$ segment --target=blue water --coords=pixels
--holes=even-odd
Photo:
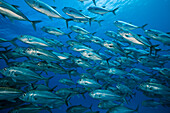
[[[120,7],[118,11],[116,12],[116,16],[111,13],[108,13],[102,16],[88,12],[87,8],[94,5],[91,0],[82,3],[77,0],[56,0],[55,2],[52,0],[41,0],[52,6],[57,6],[56,10],[63,16],[68,19],[68,17],[63,11],[62,13],[62,8],[67,7],[74,7],[72,8],[83,10],[83,13],[89,16],[93,17],[97,17],[97,19],[101,19],[105,20],[100,24],[103,26],[100,26],[96,23],[92,23],[92,25],[73,22],[69,22],[69,26],[73,25],[77,25],[82,27],[91,32],[97,32],[95,35],[100,37],[104,39],[110,40],[110,38],[103,33],[108,30],[116,31],[118,28],[115,27],[113,23],[116,20],[121,20],[135,24],[140,26],[145,24],[149,24],[144,29],[156,29],[165,32],[170,32],[170,12],[169,14],[170,8],[170,0],[96,0],[97,6],[106,6],[107,9],[113,9],[117,7]],[[22,0],[4,0],[11,4],[18,5],[20,11],[24,13],[30,20],[40,20],[44,21],[38,24],[37,25],[37,29],[35,32],[34,30],[29,22],[21,21],[15,21],[11,22],[8,18],[3,18],[0,14],[0,37],[10,40],[19,35],[32,35],[38,37],[47,37],[57,39],[67,46],[66,41],[70,39],[66,36],[61,36],[57,37],[43,32],[40,28],[44,26],[51,26],[59,28],[63,31],[67,33],[72,30],[66,28],[65,21],[61,19],[56,19],[54,18],[51,20],[45,15],[38,12],[31,8]],[[127,104],[124,106],[135,109],[139,103],[140,107],[139,108],[139,113],[170,113],[170,108],[161,106],[160,104],[157,108],[151,108],[143,107],[141,104],[142,101],[149,98],[145,96],[141,92],[137,92],[136,96]],[[95,111],[99,111],[102,113],[106,113],[106,110],[99,109],[97,106],[99,101],[92,98],[86,93],[86,99],[82,98],[82,96],[78,97],[76,96],[72,97],[70,101],[71,105],[77,105],[81,104],[84,106],[88,107],[93,103],[92,110]],[[59,74],[53,78],[50,82],[49,86],[52,87],[58,85],[57,89],[68,87],[58,82],[59,79],[64,78],[69,78],[68,75],[59,75]],[[64,105],[59,109],[51,109],[55,113],[65,113],[68,106]],[[152,41],[156,44],[160,44],[160,49],[167,49],[170,48],[157,41]],[[7,66],[5,62],[0,58],[0,69],[1,69]],[[144,31],[140,29],[133,32],[144,35]],[[91,45],[92,48],[97,50],[101,46],[95,45]],[[70,50],[64,49],[60,51],[67,52],[71,52],[77,54],[77,53]],[[4,113],[8,112],[8,108],[0,111],[0,113]],[[77,68],[77,72],[85,72],[81,68]],[[74,38],[77,34],[72,32],[71,37]],[[166,68],[170,68],[170,65],[166,64]],[[76,83],[77,78],[72,78]],[[50,73],[52,77],[55,73]],[[147,70],[147,67],[141,67]],[[19,46],[26,46],[24,44]],[[47,111],[42,111],[44,113]]]

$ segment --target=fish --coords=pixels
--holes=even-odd
[[[27,44],[29,44],[33,46],[40,47],[50,47],[50,44],[43,40],[44,39],[39,38],[29,35],[21,35],[17,37],[12,40],[17,40],[17,39]]]
[[[135,74],[141,77],[150,76],[152,76],[152,74],[145,71],[141,69],[137,68],[133,68],[130,70],[130,74],[131,73]]]
[[[92,34],[92,35],[96,33],[97,32],[91,33],[89,32],[83,28],[82,28],[78,26],[73,25],[69,27],[71,28],[70,29],[75,32],[78,33],[85,35],[88,34]]]
[[[116,53],[118,53],[122,55],[125,55],[124,51],[119,45],[119,43],[116,43],[112,41],[107,40],[106,39],[102,45],[108,49]]]
[[[139,41],[139,36],[138,35],[134,33],[129,30],[121,29],[119,29],[118,32],[121,36],[131,43],[134,44],[145,46],[144,45],[143,43]]]
[[[148,100],[142,101],[142,106],[147,107],[153,107],[151,108],[158,106],[158,105],[162,105],[163,103],[162,102],[158,102],[152,99]]]
[[[71,47],[71,50],[78,51],[76,52],[89,51],[95,51],[93,49],[88,47],[84,45],[75,45]]]
[[[109,68],[106,70],[101,70],[104,72],[115,75],[119,75],[119,76],[127,74],[128,72],[123,70],[112,67],[113,68]]]
[[[145,34],[149,37],[153,39],[161,42],[166,45],[170,45],[170,34],[168,33],[163,32],[158,30],[152,29],[148,29],[150,30],[145,30]]]
[[[27,18],[21,11],[16,8],[16,6],[10,4],[2,0],[0,0],[0,13],[4,18],[5,16],[8,17],[11,21],[16,20],[27,21],[31,23],[34,29],[35,30],[36,30],[36,26],[34,26],[38,23],[43,22],[40,20],[32,21]]]
[[[115,20],[117,21],[114,21],[114,25],[119,28],[125,30],[134,30],[140,28],[144,30],[144,28],[149,24],[145,24],[141,26],[137,26],[127,22],[119,20]]]
[[[73,60],[75,64],[83,68],[92,68],[92,67],[91,63],[87,62],[87,61],[80,58],[74,58]]]
[[[41,61],[37,63],[37,67],[38,65],[40,69],[41,67],[41,70],[45,71],[47,74],[47,71],[45,70],[47,70],[56,74],[66,74],[67,72],[64,68],[57,63],[50,62],[50,63],[43,61]]]
[[[103,44],[104,40],[102,38],[95,36],[91,36],[91,37],[90,41],[96,44],[101,45]]]
[[[31,103],[35,105],[38,104],[42,104],[48,106],[50,108],[52,108],[52,105],[55,101],[60,100],[64,99],[60,97],[53,93],[49,91],[42,91],[36,90],[32,90],[30,91],[25,93],[18,98],[21,99],[23,101]]]
[[[22,91],[18,89],[7,87],[0,87],[0,100],[7,100],[13,102],[15,102],[14,98],[15,99],[19,97],[23,94],[23,91]]]
[[[119,104],[117,104],[112,101],[102,101],[98,104],[98,108],[105,109],[109,109],[113,108],[117,106],[119,106]]]
[[[66,60],[70,58],[71,56],[72,58],[72,55],[61,52],[57,52],[53,51],[52,53],[56,55],[59,59],[60,60]]]
[[[29,47],[27,48],[23,48],[26,49],[22,52],[20,53],[26,55],[27,56],[36,58],[44,60],[50,62],[54,61],[58,61],[59,59],[56,55],[49,51],[45,49],[35,48],[34,47],[30,48]]]
[[[69,88],[61,88],[59,89],[54,93],[57,95],[63,98],[67,98],[70,94],[70,96],[75,95],[78,93],[73,90]]]
[[[70,79],[62,78],[64,79],[60,79],[59,82],[61,83],[69,86],[76,85],[71,79]]]
[[[1,69],[0,72],[1,73],[5,76],[7,77],[11,77],[14,82],[18,82],[16,81],[18,80],[26,82],[41,80],[45,80],[47,84],[47,82],[53,77],[46,78],[38,74],[33,71],[26,68],[16,67],[8,67]]]
[[[117,57],[118,58],[114,59],[123,65],[132,67],[131,66],[136,63],[138,62],[130,58],[124,57]]]
[[[139,106],[139,104],[135,110],[124,106],[122,105],[114,107],[110,109],[105,113],[131,113],[138,112]]]
[[[162,67],[165,63],[166,62],[158,61],[158,60],[151,57],[146,56],[142,56],[138,58],[138,60],[141,64],[145,66],[152,67],[152,68],[155,67]]]
[[[128,86],[118,83],[116,86],[117,89],[123,94],[127,96],[135,95],[134,94],[133,92]]]
[[[37,113],[43,110],[47,110],[51,113],[52,111],[50,109],[43,107],[45,108],[41,107],[40,107],[32,105],[23,105],[19,107],[16,107],[10,110],[9,113],[17,113],[15,112],[19,113],[23,113],[21,112],[28,113]]]
[[[81,79],[82,78],[86,78],[93,79],[94,78],[93,75],[87,73],[84,73],[80,74]]]
[[[170,88],[169,88],[166,86],[159,83],[147,82],[143,82],[145,83],[141,83],[139,87],[141,90],[149,93],[156,94],[164,96],[166,96],[170,94]]]
[[[102,89],[97,89],[89,93],[90,96],[95,99],[106,101],[113,100],[113,101],[116,100],[122,99],[122,97],[118,95],[111,91]]]
[[[63,12],[74,19],[74,18],[77,19],[88,19],[90,26],[91,24],[91,22],[93,18],[92,18],[88,16],[87,16],[80,11],[74,8],[70,7],[64,7],[62,10]]]
[[[92,51],[86,50],[84,50],[80,52],[82,55],[88,59],[96,61],[100,61],[104,59],[99,55],[96,53]]]
[[[77,0],[81,2],[88,1],[90,0],[88,0]],[[95,6],[96,6],[96,1],[94,0],[92,0]]]
[[[64,32],[59,29],[61,28],[50,27],[48,26],[44,26],[40,29],[43,31],[50,34],[57,36],[57,37],[62,35],[66,35],[70,38],[71,38],[70,34],[73,32],[68,33],[64,33]]]
[[[86,78],[82,78],[78,80],[77,83],[84,86],[88,88],[90,88],[94,89],[95,88],[99,88],[103,86],[97,82],[93,79]]]
[[[90,37],[87,35],[78,34],[78,35],[74,38],[80,42],[90,42]]]
[[[56,49],[57,50],[59,50],[55,47],[58,47],[62,49],[62,47],[65,47],[65,45],[61,42],[55,39],[50,39],[43,37],[42,39],[50,45],[50,47],[52,47]]]
[[[95,6],[92,6],[88,8],[88,12],[89,11],[93,13],[103,15],[109,12],[111,12],[115,15],[117,14],[115,12],[120,8],[118,7],[112,10],[109,10],[105,9],[105,6],[104,8]]]
[[[47,4],[46,3],[39,0],[24,0],[29,6],[37,11],[46,15],[50,18],[57,18],[64,19],[64,17],[63,17],[51,6]]]
[[[105,31],[105,35],[106,35],[111,38],[121,42],[128,43],[130,43],[126,40],[120,35],[113,31]]]
[[[91,110],[92,104],[89,108],[87,107],[80,105],[75,105],[73,106],[72,106],[68,108],[67,107],[66,113],[82,113],[88,110],[89,109]]]
[[[55,7],[51,6],[44,2],[39,0],[24,0],[30,7],[39,12],[46,15],[51,19],[53,18],[64,19],[66,22],[67,28],[68,26],[68,20],[70,19],[67,19],[60,15],[57,11],[56,9],[55,11]]]

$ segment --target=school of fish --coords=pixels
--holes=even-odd
[[[146,24],[139,26],[121,20],[111,21],[112,25],[117,27],[117,31],[106,30],[102,32],[111,40],[107,40],[102,37],[95,35],[98,32],[91,32],[77,25],[79,24],[69,26],[69,22],[72,21],[78,23],[87,23],[91,27],[93,22],[97,22],[101,27],[104,20],[97,20],[96,17],[92,17],[88,16],[81,11],[72,7],[65,7],[61,10],[70,18],[66,18],[58,13],[57,9],[40,0],[24,0],[29,7],[47,16],[51,19],[54,18],[61,19],[66,22],[66,26],[71,32],[64,32],[60,28],[49,26],[44,26],[40,29],[45,33],[59,37],[65,35],[64,40],[67,38],[66,44],[64,44],[56,38],[38,37],[25,34],[14,37],[11,41],[0,36],[0,62],[5,62],[7,66],[0,70],[1,77],[0,80],[0,110],[11,108],[8,113],[38,113],[43,110],[46,110],[51,113],[53,109],[58,109],[64,105],[68,106],[64,113],[100,113],[100,109],[104,109],[108,113],[131,113],[138,112],[140,105],[147,107],[155,107],[159,105],[166,107],[170,107],[170,68],[168,68],[170,57],[169,49],[163,50],[158,43],[154,45],[153,40],[157,41],[168,48],[170,45],[170,33],[166,33],[155,29],[145,29]],[[40,19],[36,20],[31,20],[19,10],[18,6],[10,4],[7,0],[0,0],[0,13],[3,17],[12,20],[26,21],[30,22],[35,30],[39,23],[44,21]],[[77,98],[80,94],[85,100],[87,96],[94,99],[99,100],[98,106],[99,110],[95,111],[93,109],[93,104],[88,106],[84,106],[78,103],[76,105],[72,105],[70,101],[73,97]],[[116,7],[111,10],[97,6],[97,1],[91,0],[91,2],[95,5],[89,7],[87,10],[91,13],[101,16],[107,13],[113,13],[114,17],[119,11],[119,7]],[[145,100],[142,103],[136,104],[136,108],[130,108],[124,105],[130,103],[133,98],[138,96],[137,92],[139,92],[151,99]],[[50,87],[50,82],[56,78],[53,75],[66,77],[52,83],[55,87]],[[145,36],[133,32],[138,29],[145,33]],[[66,88],[55,89],[61,84],[66,85]],[[137,65],[141,65],[148,69],[137,68]],[[91,45],[95,45],[99,48],[95,50]],[[75,37],[71,36],[73,32],[78,34]],[[90,0],[77,0],[83,2],[90,1]],[[26,46],[22,46],[18,43],[21,43]],[[63,52],[64,48],[68,52]],[[162,54],[161,52],[164,52],[168,54]]]

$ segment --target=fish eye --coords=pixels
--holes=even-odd
[[[40,63],[36,64],[39,66],[42,64]]]
[[[88,56],[92,56],[90,53]]]

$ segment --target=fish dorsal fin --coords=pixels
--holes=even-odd
[[[50,6],[55,9],[58,7],[54,6]]]
[[[12,5],[13,7],[18,8],[20,7],[16,5]]]

